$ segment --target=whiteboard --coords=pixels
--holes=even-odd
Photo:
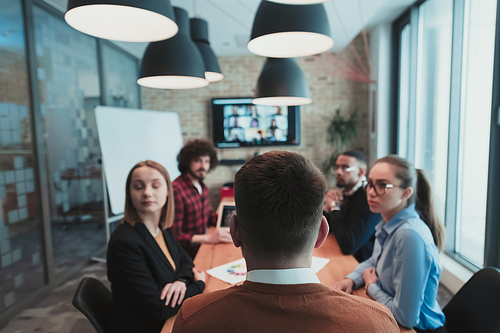
[[[110,203],[111,212],[116,215],[124,213],[126,179],[129,172],[134,165],[141,161],[148,160],[153,160],[163,165],[167,170],[172,181],[180,175],[177,166],[177,156],[183,144],[182,135],[178,114],[173,112],[154,111],[113,107],[97,106],[95,110],[95,114],[103,162],[103,166]]]

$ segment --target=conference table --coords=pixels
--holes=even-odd
[[[357,260],[351,255],[343,255],[337,242],[334,236],[331,233],[321,248],[314,249],[313,255],[318,257],[329,258],[330,260],[327,265],[320,270],[317,274],[320,281],[326,286],[331,287],[337,282],[343,279],[346,275],[354,270],[358,264]],[[206,272],[207,270],[243,258],[240,249],[235,247],[232,243],[223,243],[221,244],[202,244],[194,260],[195,267]],[[205,293],[223,289],[230,287],[230,284],[206,274],[206,282]],[[161,333],[167,333],[171,332],[175,317],[172,317],[166,321]],[[354,291],[353,294],[360,297],[370,298],[366,293],[364,287]],[[414,330],[410,330],[400,327],[401,332],[415,332]]]

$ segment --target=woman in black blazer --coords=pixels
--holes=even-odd
[[[166,170],[161,164],[147,160],[134,166],[127,177],[126,186],[126,198],[124,218],[121,224],[112,234],[108,245],[107,258],[108,279],[111,283],[113,298],[110,326],[111,332],[138,332],[155,333],[160,332],[166,320],[177,313],[184,299],[200,294],[204,289],[205,273],[196,270],[191,259],[174,238],[170,229],[174,216],[174,208],[172,183]]]

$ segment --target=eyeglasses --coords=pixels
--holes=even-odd
[[[396,185],[388,183],[377,182],[373,183],[372,181],[368,180],[364,180],[362,183],[363,190],[364,188],[365,192],[367,192],[372,188],[373,188],[377,196],[381,196],[386,194],[388,188],[400,187],[403,188],[401,185]]]
[[[350,172],[356,170],[357,168],[356,166],[340,165],[336,165],[332,167],[332,173],[333,171],[337,172],[340,168],[343,172]]]

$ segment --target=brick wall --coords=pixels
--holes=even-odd
[[[301,107],[301,145],[296,147],[258,149],[259,154],[271,150],[281,149],[299,153],[312,160],[319,166],[333,149],[327,145],[325,131],[337,108],[342,108],[342,113],[346,114],[354,109],[358,109],[358,136],[347,147],[361,150],[368,154],[369,133],[368,84],[345,79],[334,65],[332,54],[326,53],[298,59],[298,63],[309,82],[312,96],[312,103]],[[266,58],[252,55],[224,56],[218,57],[220,68],[225,77],[222,81],[213,83],[204,88],[188,90],[164,90],[141,88],[143,109],[177,112],[179,114],[184,142],[193,138],[210,138],[210,98],[216,98],[253,96],[257,80]],[[238,170],[227,166],[219,166],[210,173],[205,181],[210,190],[213,207],[217,207],[219,190],[224,183],[233,181],[234,173]],[[249,159],[255,154],[256,148],[236,148],[231,149],[218,149],[219,159]],[[353,43],[366,64],[362,38],[358,37]],[[328,177],[329,184],[333,186],[333,177]],[[348,57],[352,58],[352,54],[348,53]]]
[[[9,103],[15,103],[21,105],[27,105],[29,100],[26,61],[24,53],[16,53],[0,48],[0,102]]]

